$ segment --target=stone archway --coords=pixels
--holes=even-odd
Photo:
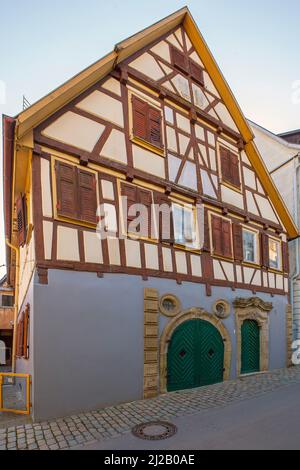
[[[237,347],[237,376],[241,376],[241,362],[242,340],[241,329],[245,320],[252,320],[256,322],[260,329],[260,371],[263,372],[267,371],[269,367],[269,315],[273,307],[273,303],[265,302],[258,297],[248,298],[249,299],[237,298],[234,302],[236,327]]]
[[[212,324],[220,333],[224,341],[224,373],[223,380],[228,380],[230,376],[231,358],[232,349],[230,336],[222,321],[215,316],[210,314],[203,309],[199,308],[193,308],[183,312],[170,321],[163,333],[160,340],[160,393],[167,393],[167,364],[168,348],[173,334],[177,328],[185,322],[197,319],[206,321]]]

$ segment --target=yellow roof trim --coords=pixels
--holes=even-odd
[[[186,14],[183,25],[190,39],[202,61],[215,86],[221,97],[226,104],[235,123],[244,139],[245,142],[248,142],[254,138],[254,135],[243,114],[229,86],[226,81],[209,48],[191,14]]]
[[[275,186],[253,141],[254,135],[239,106],[232,92],[198,28],[188,8],[184,7],[175,13],[116,45],[114,51],[110,53],[80,73],[24,111],[17,116],[16,134],[19,139],[63,106],[107,75],[116,65],[178,25],[183,24],[190,39],[201,59],[241,134],[246,145],[245,149],[248,157],[254,167],[278,214],[287,231],[290,238],[297,237],[298,231],[280,195]]]

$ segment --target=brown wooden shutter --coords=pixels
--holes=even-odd
[[[282,242],[282,260],[283,272],[285,273],[289,273],[289,256],[288,243],[284,242]]]
[[[231,163],[230,154],[229,150],[226,149],[221,147],[220,149],[221,165],[221,169],[223,181],[224,180],[228,182],[231,182]]]
[[[152,195],[151,191],[140,188],[138,188],[138,197],[139,203],[144,205],[147,209],[148,214],[147,221],[143,224],[142,222],[141,232],[142,237],[147,237],[151,238],[152,213]]]
[[[190,69],[190,73],[193,80],[202,85],[204,85],[204,80],[203,71],[201,67],[192,60],[189,61]]]
[[[17,219],[18,235],[18,240],[19,246],[24,246],[24,245],[26,241],[26,201],[25,196],[24,196],[20,194],[17,199],[16,204]]]
[[[127,212],[125,202],[123,205],[123,210],[124,224],[126,224],[126,231],[128,231],[128,226],[132,221],[136,219],[137,215],[133,211],[132,214],[134,215],[129,215],[129,213],[131,206],[138,203],[138,199],[137,188],[136,186],[125,183],[121,183],[121,194],[123,197],[127,197]]]
[[[148,136],[147,140],[152,144],[158,147],[162,147],[163,146],[162,139],[162,118],[161,111],[155,108],[151,107],[149,107],[148,112],[148,129],[147,127]]]
[[[232,257],[232,240],[231,229],[231,225],[230,221],[229,221],[222,219],[222,246],[223,256],[228,257]]]
[[[172,203],[169,198],[165,195],[160,194],[156,196],[156,204],[160,205],[161,210],[159,212],[158,224],[159,230],[159,241],[169,243],[174,243],[174,226],[172,213],[171,209]]]
[[[237,223],[233,223],[233,236],[234,252],[234,256],[235,260],[239,261],[243,261],[244,257],[243,248],[243,230],[241,225]]]
[[[96,190],[96,176],[93,174],[80,169],[78,169],[78,216],[82,221],[91,223],[95,224],[96,222],[97,201]]]
[[[133,123],[133,133],[135,137],[138,137],[144,140],[147,140],[147,120],[148,108],[148,104],[135,96],[133,96],[132,101]]]
[[[265,268],[269,267],[269,238],[267,234],[263,233],[261,235],[261,262],[262,266],[267,267]]]
[[[19,357],[19,342],[20,328],[20,324],[18,323],[16,327],[15,325],[16,331],[16,356]]]
[[[27,306],[25,311],[24,324],[23,351],[24,358],[27,359],[29,358],[29,352],[28,343],[29,337],[28,339],[29,327],[29,307]]]
[[[73,218],[77,218],[77,201],[76,186],[77,188],[76,179],[76,166],[60,162],[56,162],[55,168],[56,168],[57,195],[57,213],[61,216]]]
[[[171,54],[172,62],[173,66],[185,73],[189,72],[188,71],[188,61],[184,53],[183,53],[176,48],[172,46],[171,50]]]
[[[17,344],[17,356],[19,357],[23,357],[24,353],[24,311],[21,315],[20,322],[19,320],[17,334],[18,339]]]
[[[231,165],[231,172],[232,184],[238,187],[240,187],[241,184],[240,179],[239,164],[239,160],[238,156],[232,153],[230,153]]]
[[[215,255],[223,256],[222,241],[222,219],[219,217],[213,216],[211,220],[212,226],[212,234],[213,250]]]

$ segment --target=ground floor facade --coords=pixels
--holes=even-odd
[[[33,277],[22,306],[30,305],[29,357],[17,360],[17,372],[32,374],[32,392],[33,418],[38,421],[152,397],[178,390],[195,388],[233,379],[243,374],[284,368],[289,360],[289,344],[291,332],[291,315],[287,297],[261,293],[254,295],[252,291],[212,287],[212,296],[207,296],[205,285],[185,282],[179,284],[172,280],[153,278],[143,281],[141,277],[119,274],[108,274],[99,278],[95,274],[60,270],[48,270],[48,285],[39,284],[37,274]]]

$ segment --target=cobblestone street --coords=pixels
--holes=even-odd
[[[114,438],[129,432],[137,424],[152,421],[157,419],[164,420],[171,420],[178,417],[194,415],[204,410],[220,407],[257,397],[293,384],[300,384],[300,366],[295,368],[274,371],[270,373],[247,376],[240,379],[194,390],[173,393],[149,400],[130,403],[60,419],[38,423],[22,423],[7,428],[0,414],[0,450],[31,449],[50,450],[74,448],[87,443]]]

